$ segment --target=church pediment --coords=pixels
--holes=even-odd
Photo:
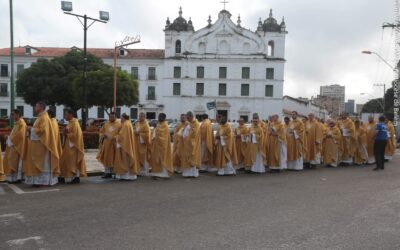
[[[218,20],[213,24],[211,24],[204,28],[190,35],[184,46],[185,50],[189,54],[264,54],[266,50],[266,46],[263,40],[259,35],[236,24],[231,19],[231,14],[227,11],[220,11]]]

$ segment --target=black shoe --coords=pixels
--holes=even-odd
[[[208,171],[206,170],[199,170],[199,173],[208,173]]]
[[[373,171],[377,171],[381,169],[377,167],[373,169]]]
[[[76,177],[72,179],[68,184],[79,184],[80,182],[80,178],[78,177]]]
[[[104,174],[101,178],[106,179],[111,179],[112,178],[112,174],[110,173],[106,173],[108,174]]]
[[[63,177],[58,177],[58,183],[63,184],[65,183],[65,178]]]

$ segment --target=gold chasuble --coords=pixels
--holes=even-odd
[[[395,129],[393,124],[390,120],[386,123],[389,134],[388,132],[388,139],[385,151],[385,159],[389,160],[392,159],[396,149],[396,138]]]
[[[180,170],[182,153],[183,149],[183,138],[182,138],[184,126],[185,126],[185,123],[179,122],[181,123],[177,124],[174,130],[173,141],[173,165],[178,171]]]
[[[60,161],[61,176],[65,178],[86,177],[86,166],[84,156],[84,144],[82,131],[79,122],[76,118],[71,119],[66,128],[68,132],[66,134],[64,145]]]
[[[361,127],[355,128],[355,143],[354,147],[355,147],[354,159],[354,163],[358,165],[361,165],[367,162],[368,158],[367,149],[367,141],[366,132],[364,128],[365,127],[359,126]]]
[[[352,163],[355,151],[355,127],[353,121],[349,118],[345,118],[347,119],[341,120],[338,123],[342,133],[342,150],[341,160],[346,163]]]
[[[58,148],[56,136],[54,132],[52,123],[48,113],[45,111],[39,114],[31,130],[31,138],[28,143],[27,159],[24,165],[25,175],[27,177],[32,177],[36,176],[41,175],[44,171],[45,164],[49,163],[50,172],[54,176],[58,176],[60,172]],[[46,159],[48,154],[49,161],[48,163]]]
[[[237,159],[235,147],[235,142],[231,126],[227,123],[223,125],[220,125],[216,135],[219,138],[216,145],[215,150],[216,158],[215,156],[216,162],[216,167],[220,169],[226,167],[230,161],[233,165],[237,165]]]
[[[303,155],[304,130],[304,125],[302,121],[298,119],[297,119],[290,121],[289,125],[285,125],[286,130],[287,148],[287,158],[288,162],[290,161],[294,161],[300,159]]]
[[[370,122],[365,125],[366,135],[367,144],[368,162],[369,164],[373,164],[375,162],[374,153],[374,143],[376,132],[376,122],[374,121],[372,122]]]
[[[99,132],[100,136],[100,149],[97,158],[106,168],[113,168],[114,165],[116,149],[115,138],[119,131],[121,127],[121,125],[120,121],[115,120],[114,122],[108,121],[103,125]]]
[[[328,166],[337,167],[338,164],[340,159],[339,160],[340,149],[341,133],[339,128],[335,126],[331,127],[329,127],[325,130],[324,135],[322,151],[323,159],[323,163]]]
[[[174,171],[172,163],[172,151],[168,123],[169,122],[165,121],[161,123],[158,123],[156,127],[153,132],[152,141],[152,149],[150,165],[152,170],[152,176],[154,172],[155,173],[161,173],[166,170],[171,177]]]
[[[194,118],[191,122],[187,122],[183,131],[183,149],[181,162],[181,166],[182,170],[187,169],[194,167],[199,168],[201,164],[201,139],[200,126],[199,122]]]
[[[56,118],[50,118],[52,123],[52,125],[57,142],[57,148],[59,156],[61,157],[62,153],[61,136],[60,134],[58,122]]]
[[[268,165],[270,169],[280,169],[281,165],[281,156],[282,158],[281,151],[281,144],[286,144],[286,132],[282,123],[278,121],[274,121],[276,122],[271,123],[269,133],[269,151],[267,151],[267,165]]]
[[[305,125],[305,154],[304,161],[313,165],[320,164],[321,151],[321,145],[323,137],[323,131],[321,126],[319,122],[315,120],[312,121],[308,120]]]
[[[252,125],[249,130],[249,134],[250,142],[247,146],[247,151],[245,159],[245,162],[246,170],[250,170],[252,165],[256,163],[256,158],[258,153],[261,153],[264,162],[265,160],[265,156],[264,135],[264,129],[259,125],[260,123],[256,124],[258,125],[252,124]]]
[[[117,148],[116,153],[114,165],[114,172],[118,175],[123,175],[128,173],[131,175],[137,175],[139,170],[139,163],[137,158],[135,154],[135,142],[132,124],[130,120],[126,120],[121,123],[121,127],[117,136],[116,137]]]
[[[236,148],[236,152],[237,156],[238,164],[243,164],[244,162],[245,157],[247,148],[248,135],[249,131],[245,124],[241,125],[239,125],[235,130],[235,138],[236,143],[235,144]]]
[[[214,138],[213,134],[212,125],[209,119],[204,119],[201,124],[200,128],[201,134],[201,153],[202,151],[201,160],[202,164],[208,165],[212,165],[213,163],[213,150],[214,146],[213,144]]]
[[[4,162],[3,160],[4,171],[7,176],[11,176],[18,173],[18,168],[23,166],[23,161],[25,157],[27,139],[26,138],[26,132],[27,126],[24,120],[22,118],[15,122],[14,126],[7,141],[5,153]]]
[[[138,166],[140,169],[144,167],[146,162],[149,162],[151,146],[150,129],[147,120],[143,120],[145,121],[138,121],[135,125],[134,131],[135,133],[135,144],[136,156],[140,165],[141,166]]]

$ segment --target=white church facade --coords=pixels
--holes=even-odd
[[[255,31],[242,27],[240,17],[234,22],[230,13],[224,9],[218,14],[218,18],[214,23],[209,16],[207,25],[203,29],[195,30],[192,21],[184,19],[181,8],[178,16],[172,23],[168,18],[164,29],[165,35],[165,50],[125,49],[120,51],[117,65],[119,69],[126,71],[139,81],[139,103],[131,107],[120,107],[117,112],[125,112],[135,118],[139,112],[145,112],[148,119],[155,119],[160,112],[166,113],[169,118],[178,118],[180,113],[192,111],[197,115],[207,113],[213,117],[216,112],[226,116],[231,120],[236,120],[240,117],[250,119],[252,112],[258,112],[263,119],[272,114],[282,114],[283,106],[283,92],[285,61],[285,38],[287,33],[284,19],[279,24],[273,16],[272,9],[269,15],[264,21],[260,20]],[[28,67],[39,58],[51,58],[65,54],[71,48],[51,48],[26,46],[15,48],[15,68],[17,72]],[[0,79],[0,115],[8,114],[9,104],[8,92],[9,88],[9,49],[0,49],[1,74]],[[105,63],[113,65],[113,49],[88,49],[88,52],[102,58]],[[33,117],[32,107],[24,103],[21,98],[17,98],[17,107],[23,110],[26,117]],[[105,112],[95,106],[89,109],[89,118],[103,117]],[[206,105],[210,102],[216,102],[216,110],[208,110]],[[56,107],[57,118],[61,118],[63,107]]]

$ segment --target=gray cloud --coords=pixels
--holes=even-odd
[[[314,96],[318,94],[320,85],[336,83],[346,85],[348,98],[355,98],[360,101],[364,101],[369,97],[360,97],[359,92],[370,92],[372,96],[379,96],[381,91],[371,86],[377,82],[389,84],[394,74],[379,62],[377,58],[360,54],[361,50],[368,49],[380,52],[383,56],[394,63],[391,31],[382,32],[381,26],[383,22],[393,20],[393,0],[340,0],[332,1],[310,0],[254,0],[250,1],[238,0],[230,0],[227,8],[233,15],[233,21],[240,13],[243,26],[254,30],[260,17],[264,20],[268,15],[270,7],[274,9],[274,16],[280,21],[284,15],[288,28],[286,53],[287,61],[285,80],[285,94],[296,96]],[[143,48],[163,48],[164,38],[162,30],[167,16],[172,20],[177,17],[179,5],[183,7],[183,14],[185,18],[191,17],[197,30],[207,25],[208,14],[215,21],[222,6],[219,0],[204,0],[200,1],[190,0],[156,0],[150,1],[128,0],[88,0],[84,1],[73,1],[74,12],[97,16],[100,9],[110,11],[111,21],[107,24],[93,24],[88,34],[88,46],[93,47],[112,47],[114,42],[128,35],[140,34],[143,42],[135,47]],[[82,29],[77,20],[72,17],[64,15],[60,9],[60,1],[48,0],[14,0],[15,46],[22,45],[62,47],[82,46]],[[3,33],[0,37],[0,47],[9,47],[9,31],[8,0],[0,0],[0,29]]]

